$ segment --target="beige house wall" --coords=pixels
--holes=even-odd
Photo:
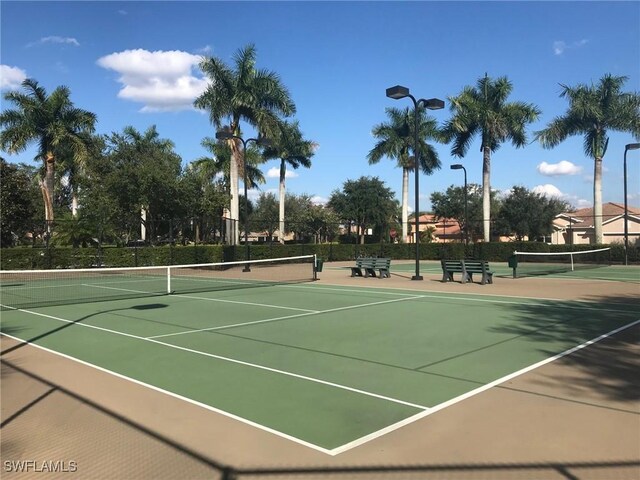
[[[551,243],[557,245],[572,244],[577,245],[586,244],[590,244],[594,242],[594,233],[593,228],[589,225],[584,228],[580,228],[580,225],[572,222],[565,218],[559,217],[554,222],[557,229],[551,236]],[[624,218],[620,216],[603,223],[603,244],[624,243]],[[640,217],[630,215],[628,219],[628,226],[629,244],[633,245],[637,242],[640,242]],[[570,224],[573,230],[569,230]]]

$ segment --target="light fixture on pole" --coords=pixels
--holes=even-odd
[[[396,100],[408,97],[413,101],[415,122],[414,129],[414,144],[413,149],[415,164],[415,210],[414,214],[415,218],[415,274],[411,280],[424,280],[420,273],[419,258],[420,260],[419,239],[420,232],[419,227],[419,167],[420,163],[419,146],[419,108],[423,107],[431,110],[435,110],[444,108],[444,101],[436,98],[416,100],[407,87],[398,85],[386,89],[386,97]]]
[[[457,170],[462,169],[464,172],[464,225],[465,241],[465,245],[468,245],[469,238],[468,231],[468,207],[467,190],[468,192],[467,183],[467,172],[465,167],[461,164],[453,164],[449,167],[453,170]]]
[[[628,211],[627,188],[627,150],[633,150],[640,149],[640,143],[634,143],[625,145],[624,158],[624,223],[624,257],[625,265],[628,265]]]
[[[249,213],[248,204],[247,181],[247,146],[249,142],[253,142],[259,146],[265,147],[270,145],[270,141],[266,138],[262,137],[245,139],[239,136],[234,135],[230,132],[225,130],[216,131],[216,139],[223,140],[237,139],[243,144],[244,166],[243,173],[244,195],[245,216],[244,225],[245,249],[245,259],[248,263],[250,259],[250,254],[248,238],[248,229],[249,231],[248,220]],[[250,268],[249,263],[244,266],[243,272],[249,272]]]

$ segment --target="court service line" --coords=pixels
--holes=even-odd
[[[29,310],[16,308],[0,304],[0,307],[50,319],[82,327],[94,329],[105,332],[151,343],[186,352],[249,367],[324,385],[335,388],[403,405],[422,410],[429,409],[429,407],[386,396],[344,385],[312,377],[270,367],[197,350],[160,341],[156,339],[143,337],[136,335],[93,325],[80,323],[70,320],[46,314]]]
[[[525,305],[532,306],[573,308],[593,310],[606,312],[627,313],[633,313],[626,310],[618,309],[603,308],[592,306],[593,302],[581,300],[562,299],[546,297],[532,297],[526,296],[520,297],[496,294],[478,293],[468,293],[434,294],[423,290],[411,289],[406,289],[395,287],[378,287],[390,290],[396,290],[406,293],[387,292],[374,290],[372,291],[367,287],[359,287],[362,289],[349,289],[314,286],[290,285],[285,285],[284,288],[298,288],[305,289],[360,293],[373,293],[377,295],[410,295],[406,292],[423,292],[420,296],[427,299],[431,298],[461,301]],[[630,303],[620,303],[619,306],[636,307],[637,305]],[[520,300],[533,300],[541,302],[539,303],[524,303]],[[501,298],[513,298],[516,300],[498,300]],[[556,302],[552,304],[541,303],[546,301],[551,302]],[[489,299],[483,298],[472,298],[475,297],[489,297]],[[569,302],[575,304],[570,306]]]
[[[286,310],[292,310],[313,313],[318,313],[318,311],[314,310],[268,304],[255,303],[249,302],[228,300],[203,297],[179,294],[172,294],[172,296],[186,298],[210,301],[225,303],[229,303],[263,307],[268,308],[274,308]],[[125,292],[146,294],[154,296],[159,296],[168,295],[165,293],[157,293],[112,287],[102,285],[82,284],[84,286],[95,288],[121,291]]]
[[[403,298],[348,306],[318,311],[312,311],[304,313],[287,316],[277,317],[253,321],[206,328],[159,335],[151,336],[144,338],[155,339],[160,338],[194,333],[206,331],[212,331],[231,328],[258,324],[279,321],[287,319],[296,318],[307,316],[329,313],[351,309],[362,308],[377,305],[404,301],[422,298],[424,296],[413,296]]]
[[[176,297],[194,299],[206,301],[211,301],[215,302],[237,304],[251,306],[257,306],[261,307],[300,311],[308,313],[319,313],[322,311],[301,308],[259,303],[241,301],[237,301],[225,299],[221,299],[204,297],[190,295],[178,294],[172,294],[172,296]]]

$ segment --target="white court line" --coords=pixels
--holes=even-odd
[[[373,290],[369,287],[362,287],[349,289],[341,288],[339,284],[326,284],[333,285],[338,288],[307,285],[283,285],[284,288],[298,288],[303,289],[335,291],[341,292],[366,293],[377,295],[407,295],[411,292],[421,293],[421,296],[427,299],[432,298],[467,301],[472,302],[486,302],[549,307],[557,307],[559,303],[564,307],[570,307],[569,302],[579,305],[571,308],[581,308],[599,311],[609,311],[621,313],[628,313],[620,309],[606,309],[590,306],[595,302],[586,300],[564,299],[545,297],[511,296],[499,294],[477,293],[465,293],[465,292],[446,294],[434,294],[417,289],[411,289],[396,287],[374,287],[389,290],[393,290],[405,293],[388,292]],[[530,300],[556,302],[555,304],[533,303],[524,303],[520,300]],[[513,298],[517,300],[487,300],[483,298],[472,298],[475,297],[504,298]],[[617,305],[634,307],[638,305],[629,303],[621,303]]]
[[[248,302],[227,300],[225,299],[220,299],[178,294],[173,294],[170,296],[193,299],[226,303],[232,303],[244,305],[264,307],[267,308],[274,308],[288,310],[293,310],[306,312],[317,313],[317,311],[313,310],[291,307],[268,304],[263,304]],[[146,294],[153,296],[163,296],[168,294],[166,293],[158,293],[141,291],[114,287],[110,287],[102,285],[83,284],[81,285],[94,288],[116,290],[125,292]]]
[[[536,369],[591,345],[638,324],[640,324],[640,319],[613,330],[565,351],[517,371],[507,375],[452,399],[439,404],[415,415],[407,418],[395,424],[389,426],[336,448],[331,450],[330,454],[334,456],[359,446],[400,428],[462,401],[474,396],[498,385]]]
[[[187,352],[232,363],[254,368],[282,375],[304,380],[364,395],[399,404],[419,409],[428,409],[428,407],[362,390],[340,384],[282,370],[236,359],[163,342],[152,338],[144,337],[119,331],[93,325],[81,323],[66,319],[42,313],[24,309],[18,309],[0,304],[0,307],[7,308],[25,313],[34,315],[86,328],[96,329],[97,330],[138,340],[144,341]]]
[[[354,305],[319,311],[313,311],[294,315],[279,317],[247,322],[200,329],[184,331],[147,337],[145,338],[153,339],[194,333],[206,331],[211,331],[258,324],[278,321],[288,319],[334,312],[351,309],[362,308],[377,305],[397,302],[422,298],[422,296],[413,296],[404,298],[388,300],[363,304]]]
[[[215,302],[237,304],[251,306],[255,306],[288,310],[292,310],[305,312],[310,313],[320,313],[320,311],[300,308],[294,307],[290,307],[277,305],[256,303],[250,302],[229,300],[225,299],[221,299],[204,297],[190,295],[178,294],[173,294],[170,296],[176,297],[194,299],[206,301],[211,301]]]
[[[329,450],[285,433],[279,431],[217,408],[178,394],[124,375],[85,361],[76,358],[60,352],[55,351],[37,344],[29,343],[30,346],[64,358],[99,371],[150,389],[155,391],[186,402],[216,413],[275,435],[329,455],[331,455],[331,450]],[[19,342],[24,343],[24,340],[9,334],[2,332],[0,334]]]
[[[257,428],[331,456],[335,456],[357,447],[382,436],[476,395],[512,379],[522,375],[609,337],[615,334],[639,324],[640,319],[625,325],[570,349],[529,366],[433,407],[416,407],[424,410],[417,414],[406,418],[394,424],[333,449],[327,449],[290,435],[219,409],[141,381],[47,348],[36,344],[30,344],[31,346],[68,359],[131,382],[171,396],[239,421]],[[50,316],[34,312],[1,306],[7,308],[46,317]],[[24,340],[5,333],[1,334],[20,342],[24,342]],[[114,331],[114,333],[145,340],[144,338]],[[156,341],[155,343],[175,348],[175,346]],[[65,322],[71,322],[64,319],[56,319]],[[81,326],[92,327],[88,325],[77,324]]]
[[[105,285],[87,284],[84,283],[80,285],[83,286],[92,288],[103,289],[120,291],[132,293],[137,293],[144,294],[150,296],[163,296],[168,294],[166,293],[144,291],[114,287],[110,287]],[[118,284],[121,282],[117,282]]]

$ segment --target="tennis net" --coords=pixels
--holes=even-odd
[[[315,255],[259,260],[200,264],[144,267],[43,270],[24,270],[0,271],[0,306],[2,310],[31,308],[40,306],[59,305],[173,294],[180,294],[266,286],[311,281],[315,279]]]
[[[607,266],[611,264],[611,248],[603,248],[591,250],[566,252],[521,252],[515,251],[514,254],[517,260],[516,276],[521,277],[554,274],[555,273],[571,272],[577,270]]]

